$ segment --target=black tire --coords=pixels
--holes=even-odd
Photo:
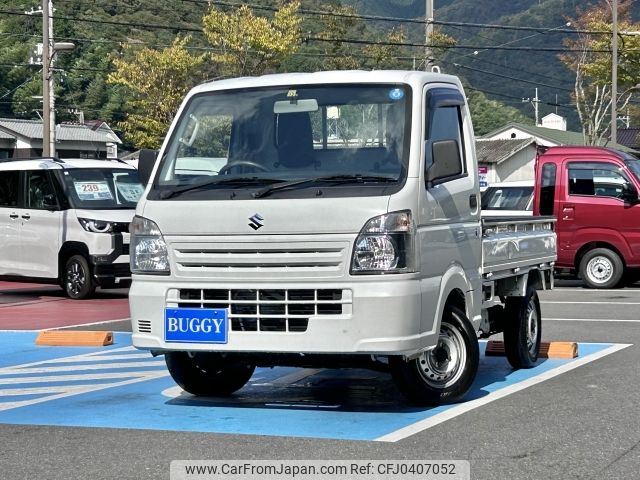
[[[405,361],[402,357],[394,356],[389,358],[389,365],[392,376],[399,390],[413,403],[423,406],[433,406],[458,401],[468,392],[476,375],[479,362],[479,349],[476,333],[464,312],[454,306],[446,306],[440,326],[440,337],[436,348],[411,361]]]
[[[533,367],[538,358],[541,340],[541,313],[539,300],[535,287],[528,287],[524,297],[507,297],[504,312],[504,328],[503,332],[505,351],[509,363],[516,369]]]
[[[91,297],[96,289],[96,285],[93,279],[90,266],[87,260],[83,255],[78,254],[70,257],[66,262],[65,267],[62,286],[68,296],[72,299],[85,299]]]
[[[588,287],[597,289],[614,288],[620,283],[624,272],[624,265],[619,255],[607,248],[595,248],[587,252],[581,259],[579,269],[583,281]]]
[[[175,382],[185,391],[197,396],[228,396],[240,389],[249,381],[255,369],[254,365],[231,360],[215,353],[197,353],[177,351],[165,353],[165,361],[170,374]]]

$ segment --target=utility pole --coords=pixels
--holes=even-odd
[[[611,141],[614,146],[617,142],[617,73],[618,51],[618,4],[617,0],[612,0],[612,7],[612,63],[611,106]]]
[[[55,130],[54,89],[52,70],[53,57],[54,53],[53,44],[53,8],[51,0],[42,0],[43,30],[43,51],[42,62],[43,100],[43,156],[47,157],[51,157],[55,156]]]
[[[425,11],[425,71],[429,71],[433,63],[432,59],[433,55],[432,50],[430,46],[431,38],[433,31],[433,25],[434,11],[433,0],[426,0]]]
[[[538,126],[540,125],[539,116],[539,106],[540,100],[538,96],[538,89],[536,86],[535,92],[535,96],[533,99],[529,98],[524,98],[523,97],[522,102],[530,102],[534,106],[535,116],[535,125]]]

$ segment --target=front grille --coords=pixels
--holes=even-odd
[[[130,223],[128,222],[113,222],[112,225],[113,231],[117,233],[129,233],[129,229]]]
[[[176,266],[178,272],[187,275],[215,275],[222,278],[250,278],[253,274],[262,278],[266,275],[278,276],[285,275],[295,275],[331,277],[338,277],[343,273],[349,250],[349,243],[344,241],[322,242],[315,241],[295,242],[282,241],[277,244],[251,242],[243,243],[235,241],[234,242],[206,243],[192,242],[188,243],[176,242],[171,244]]]
[[[130,244],[124,244],[122,247],[122,255],[129,255],[130,253]]]
[[[352,303],[342,289],[180,289],[176,300],[179,308],[205,308],[228,309],[232,331],[289,332],[306,332],[310,316],[325,316],[340,315],[344,313],[343,305]]]
[[[151,333],[151,321],[147,320],[138,320],[137,323],[138,327],[138,331],[141,333]]]

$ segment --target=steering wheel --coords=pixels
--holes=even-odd
[[[247,167],[251,167],[259,170],[265,172],[269,171],[268,168],[263,165],[253,161],[245,160],[239,160],[227,164],[220,168],[217,175],[223,175],[228,173],[228,171],[235,167],[240,167],[242,166]]]

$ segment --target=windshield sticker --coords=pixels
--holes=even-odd
[[[97,200],[113,200],[113,196],[106,181],[102,181],[100,182],[74,182],[74,186],[79,199],[83,201],[90,200],[88,201]]]
[[[391,90],[390,90],[388,95],[390,99],[396,101],[401,100],[404,96],[405,95],[403,89],[399,88],[395,88]]]
[[[115,182],[117,189],[120,194],[127,202],[131,202],[136,203],[142,195],[144,190],[141,184],[133,184],[129,183]]]

